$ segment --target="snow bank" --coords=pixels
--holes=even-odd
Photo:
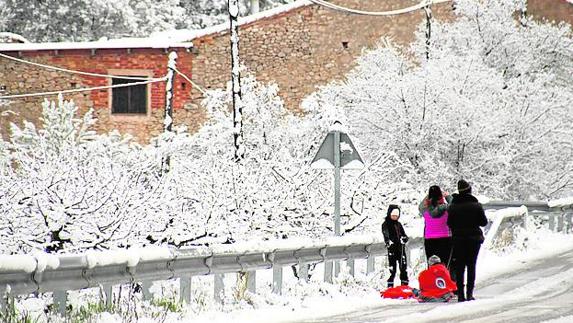
[[[523,206],[519,206],[521,207],[514,207],[506,208],[488,212],[490,219],[494,219],[514,217],[518,217],[526,215],[528,211],[527,207]]]
[[[32,254],[35,259],[37,263],[36,271],[41,272],[45,271],[47,269],[57,269],[60,265],[60,261],[58,256],[41,252],[37,252]]]
[[[123,250],[95,251],[90,251],[85,254],[86,265],[91,269],[97,267],[110,265],[125,264],[129,267],[135,267],[141,261],[147,261],[167,259],[172,259],[174,256],[170,249],[166,247],[149,247],[145,248],[134,248]]]
[[[548,206],[554,208],[552,207],[557,207],[572,206],[573,204],[573,197],[567,197],[569,198],[564,198],[560,199],[552,200],[548,202]]]
[[[316,169],[333,169],[334,167],[334,166],[331,162],[326,159],[319,159],[311,164],[311,168]]]
[[[37,263],[36,258],[30,255],[0,255],[0,272],[23,271],[27,273],[32,273],[36,269]]]
[[[31,273],[35,271],[42,272],[48,269],[56,269],[59,267],[60,263],[58,256],[40,252],[36,252],[28,255],[0,255],[0,272],[14,272],[23,271],[27,273]]]
[[[334,122],[329,128],[329,132],[335,131],[344,132],[342,133],[346,133],[348,132],[346,127],[341,124],[343,123],[338,122]]]
[[[338,237],[328,237],[324,239],[296,238],[292,238],[281,240],[258,241],[250,242],[241,242],[230,245],[218,245],[211,248],[212,253],[238,253],[261,252],[271,252],[278,249],[295,249],[319,247],[338,246],[357,244],[362,244],[383,243],[383,239],[382,234],[378,235],[350,235]]]

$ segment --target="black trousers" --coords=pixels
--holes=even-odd
[[[470,239],[453,239],[453,247],[455,262],[456,283],[459,295],[464,295],[464,275],[467,268],[467,293],[472,296],[475,284],[476,264],[482,241]]]
[[[437,255],[444,264],[450,268],[449,266],[451,262],[452,254],[452,241],[450,237],[440,238],[425,239],[424,243],[426,258],[429,259],[433,255]]]
[[[390,276],[387,281],[389,287],[394,287],[394,281],[397,271],[398,266],[400,271],[400,276],[401,285],[408,285],[409,281],[407,271],[407,259],[406,257],[405,246],[402,244],[391,246],[388,250],[388,256],[390,272]]]

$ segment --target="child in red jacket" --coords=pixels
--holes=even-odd
[[[421,272],[419,276],[419,283],[418,300],[421,302],[447,302],[452,299],[457,289],[456,285],[451,279],[449,271],[441,262],[440,258],[434,254],[428,259],[429,268]]]

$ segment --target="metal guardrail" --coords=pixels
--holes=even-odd
[[[308,280],[308,264],[325,262],[325,281],[332,282],[332,261],[346,260],[353,275],[355,259],[367,259],[367,274],[375,270],[375,258],[386,254],[386,247],[382,241],[375,242],[340,245],[331,245],[278,249],[247,252],[237,252],[217,253],[185,249],[178,250],[169,256],[160,259],[140,260],[133,266],[129,266],[127,262],[94,266],[89,264],[88,255],[58,256],[59,264],[56,268],[38,268],[32,272],[4,269],[0,265],[0,294],[25,295],[52,292],[61,314],[66,312],[67,291],[98,287],[103,288],[107,303],[111,303],[113,285],[143,282],[144,297],[150,297],[149,286],[154,281],[180,278],[180,296],[182,301],[191,302],[191,276],[214,275],[215,298],[220,300],[220,292],[223,288],[223,273],[249,272],[247,286],[250,291],[255,292],[256,270],[273,268],[273,292],[281,294],[283,267],[296,265],[299,269],[299,279]],[[484,204],[485,209],[498,209],[525,205],[528,212],[533,210],[543,212],[537,215],[530,212],[500,219],[496,229],[490,236],[497,235],[497,230],[503,221],[510,220],[519,225],[526,223],[524,215],[535,216],[542,215],[555,220],[553,230],[570,232],[573,224],[573,214],[571,206],[552,208],[546,203],[534,202],[502,202],[494,201]],[[423,247],[423,238],[413,238],[409,243],[409,252]]]
[[[485,209],[502,209],[506,208],[515,207],[526,206],[529,211],[537,211],[548,212],[552,211],[552,209],[547,202],[539,202],[517,201],[490,201],[483,204]]]
[[[65,313],[66,291],[97,287],[103,287],[109,304],[111,297],[111,286],[136,282],[149,283],[153,281],[180,278],[181,291],[188,291],[180,294],[182,301],[190,302],[189,277],[201,275],[218,275],[228,273],[249,272],[253,273],[257,270],[273,268],[274,284],[273,292],[280,293],[282,282],[282,267],[287,266],[298,265],[301,273],[308,273],[307,264],[340,260],[369,259],[369,272],[374,271],[373,261],[375,256],[386,255],[386,246],[381,242],[346,245],[330,245],[302,248],[282,249],[240,253],[202,254],[194,254],[193,250],[181,250],[166,259],[139,261],[136,266],[129,267],[127,263],[90,267],[86,255],[68,256],[58,256],[60,264],[56,269],[47,268],[42,271],[28,273],[21,270],[0,270],[0,292],[4,295],[8,290],[11,295],[25,295],[52,292],[61,313]],[[215,277],[215,298],[222,287],[220,277]],[[417,246],[422,244],[422,239],[412,239],[411,245]],[[250,285],[253,290],[254,286],[252,281]],[[255,274],[249,278],[254,280]]]
[[[498,210],[508,208],[526,207],[528,212],[525,216],[513,216],[505,218],[505,224],[509,223],[512,224],[526,226],[526,217],[532,217],[539,218],[543,222],[547,221],[547,226],[551,231],[569,233],[573,232],[573,205],[571,202],[561,203],[521,201],[513,201],[509,202],[503,201],[490,201],[483,204],[484,209],[489,210]]]

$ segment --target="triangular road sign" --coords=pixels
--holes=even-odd
[[[360,169],[364,167],[364,164],[357,150],[346,133],[340,132],[340,144],[338,148],[340,151],[340,169]],[[311,168],[324,169],[334,169],[334,131],[330,131],[327,135],[311,163]]]

